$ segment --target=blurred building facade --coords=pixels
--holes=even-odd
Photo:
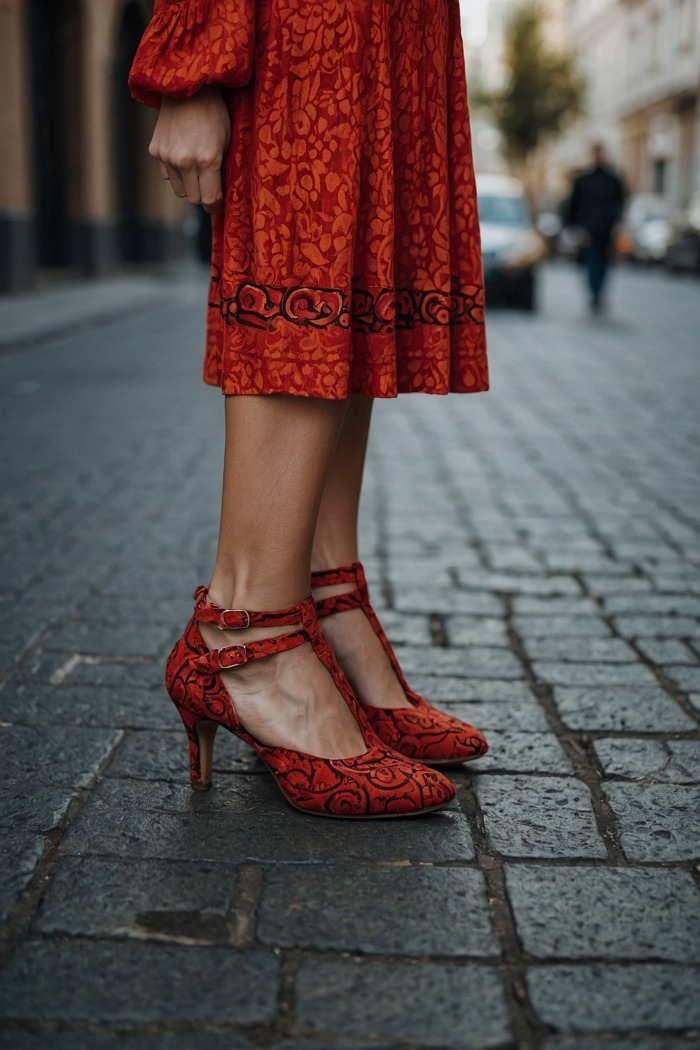
[[[130,99],[126,82],[132,58],[151,11],[150,0],[4,0],[0,6],[0,81],[7,104],[0,111],[0,124],[5,160],[0,170],[0,292],[17,292],[31,288],[40,274],[106,276],[125,264],[163,260],[182,250],[182,205],[164,190],[156,165],[146,152],[155,115]]]
[[[658,193],[672,206],[685,206],[694,192],[700,191],[700,0],[542,0],[548,17],[545,26],[547,43],[574,51],[587,82],[586,114],[562,139],[533,158],[542,197],[552,200],[565,195],[572,174],[587,163],[592,140],[604,141],[613,164],[624,174],[630,193]],[[488,0],[488,34],[468,55],[475,80],[489,90],[497,90],[504,83],[503,40],[506,24],[518,0]],[[485,170],[500,170],[492,129],[476,114],[477,166]],[[488,148],[479,149],[480,136]]]
[[[622,169],[631,193],[655,193],[664,197],[671,206],[685,206],[693,192],[700,190],[700,0],[556,0],[563,5],[567,34],[588,83],[587,115],[555,150],[561,168],[575,169],[585,162],[588,144],[595,139],[605,142],[613,161]]]

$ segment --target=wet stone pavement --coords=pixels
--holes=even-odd
[[[0,1046],[18,1050],[315,1050],[442,1048],[446,1050],[676,1050],[700,1047],[700,731],[700,491],[697,478],[700,291],[698,283],[651,273],[620,273],[611,318],[586,318],[574,270],[553,267],[547,274],[540,316],[494,312],[490,318],[493,390],[476,398],[407,397],[378,406],[363,511],[363,550],[377,604],[415,688],[487,731],[492,751],[483,761],[451,771],[458,799],[443,813],[406,822],[346,823],[308,818],[288,807],[257,760],[235,738],[218,736],[214,789],[202,797],[188,788],[185,736],[161,685],[163,659],[189,612],[191,590],[210,570],[218,513],[222,398],[198,383],[204,287],[201,277],[157,282],[118,318],[87,288],[84,321],[48,337],[47,301],[38,296],[16,351],[0,355],[1,500],[3,545],[0,705],[2,808]]]

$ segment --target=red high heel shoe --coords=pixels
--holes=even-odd
[[[370,602],[366,578],[361,563],[312,573],[312,588],[318,588],[343,584],[353,584],[353,589],[335,596],[324,597],[315,602],[320,618],[358,608],[363,611],[381,642],[411,706],[399,708],[383,708],[364,705],[362,709],[373,730],[384,743],[405,756],[433,765],[448,764],[473,760],[484,755],[489,750],[484,736],[475,728],[437,709],[408,686],[393,649]]]
[[[192,788],[205,791],[210,787],[214,736],[221,725],[251,746],[265,763],[288,801],[296,808],[320,816],[354,818],[411,816],[441,808],[454,798],[455,788],[447,778],[390,750],[375,736],[322,634],[312,597],[289,609],[265,613],[222,609],[209,602],[206,588],[200,587],[195,592],[195,612],[169,657],[166,670],[166,687],[184,723],[189,739]],[[233,702],[218,672],[310,642],[317,656],[332,675],[339,692],[357,720],[367,748],[363,754],[343,759],[329,759],[261,743],[238,722]],[[213,623],[226,630],[299,625],[295,631],[261,640],[210,650],[203,640],[197,622]]]

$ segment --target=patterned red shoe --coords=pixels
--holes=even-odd
[[[431,765],[452,764],[474,760],[486,754],[488,746],[484,736],[474,727],[437,709],[410,688],[403,674],[394,651],[370,602],[366,578],[361,563],[312,573],[312,588],[318,588],[352,583],[352,589],[338,595],[325,597],[315,601],[320,618],[352,609],[361,609],[367,617],[382,645],[411,706],[398,708],[382,708],[364,705],[363,711],[375,733],[387,745],[406,756]]]
[[[220,725],[250,745],[265,763],[288,801],[296,808],[314,815],[347,818],[396,817],[420,814],[440,809],[452,800],[456,789],[446,777],[387,748],[373,733],[321,631],[312,597],[289,609],[266,613],[222,609],[209,603],[206,588],[197,588],[194,614],[171,653],[166,667],[166,686],[188,732],[192,788],[202,791],[210,788],[214,737]],[[366,745],[365,753],[344,759],[330,759],[263,744],[239,723],[230,694],[218,673],[309,642],[317,656],[332,675],[337,688],[358,722]],[[261,640],[210,650],[202,639],[198,622],[214,623],[224,630],[298,625],[296,631]]]

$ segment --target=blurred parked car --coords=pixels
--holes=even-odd
[[[556,256],[558,251],[558,242],[562,232],[563,224],[561,217],[555,210],[545,210],[538,211],[536,218],[535,225],[537,230],[545,240],[550,258]]]
[[[665,258],[671,232],[671,207],[664,198],[655,194],[645,193],[632,196],[628,203],[622,229],[629,239],[629,255],[633,261],[647,263],[661,263]]]
[[[665,265],[672,272],[700,272],[700,191],[692,195],[688,208],[679,211],[674,221],[666,253]]]
[[[498,175],[477,176],[477,188],[487,306],[496,303],[517,306],[529,312],[536,308],[536,270],[547,255],[546,242],[533,224],[522,184],[517,179]]]

